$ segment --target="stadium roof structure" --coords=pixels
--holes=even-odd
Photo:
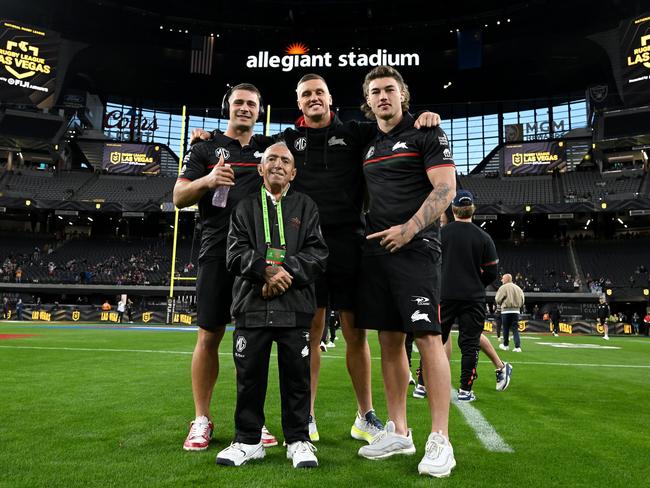
[[[60,32],[63,38],[76,42],[78,50],[68,69],[66,85],[104,96],[119,95],[200,106],[219,104],[225,85],[245,81],[256,83],[276,107],[296,107],[291,88],[303,73],[316,70],[331,82],[337,106],[357,106],[361,98],[360,84],[368,66],[349,66],[364,56],[399,54],[419,55],[419,66],[403,68],[405,76],[418,103],[433,103],[524,99],[583,90],[593,83],[613,83],[610,60],[605,50],[593,39],[593,35],[616,28],[621,20],[640,14],[642,2],[615,0],[557,2],[552,0],[443,2],[350,0],[318,0],[312,1],[250,0],[244,8],[230,1],[209,2],[62,0],[54,9],[50,0],[27,0],[3,6],[3,16]],[[309,65],[308,61],[296,68],[261,69],[251,66],[260,53],[281,57],[292,49],[310,56],[332,54],[333,66]],[[210,38],[214,61],[205,74],[190,73],[192,50],[202,51],[204,38]],[[273,88],[286,85],[290,88],[282,91]]]

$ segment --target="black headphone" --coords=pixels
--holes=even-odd
[[[222,99],[221,110],[222,117],[229,120],[230,114],[230,106],[229,99],[233,91],[240,85],[236,85],[235,87],[230,86]],[[259,111],[258,120],[264,116],[265,112],[264,105],[261,95],[258,95],[259,101]]]

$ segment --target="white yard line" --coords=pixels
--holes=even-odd
[[[478,439],[488,451],[504,453],[513,453],[514,449],[498,434],[494,428],[485,418],[478,409],[468,402],[458,402],[456,392],[452,387],[451,392],[451,402],[459,410],[466,422],[473,431]]]

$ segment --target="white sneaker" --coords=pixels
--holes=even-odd
[[[519,347],[515,347],[513,350],[513,352],[522,352],[521,348]]]
[[[309,414],[308,427],[310,439],[313,442],[319,441],[319,435],[317,427],[314,418],[310,415]]]
[[[335,348],[336,346],[334,342],[330,341],[326,344],[326,347],[331,348]]]
[[[318,461],[314,453],[317,449],[311,442],[303,441],[297,441],[287,445],[287,458],[292,460],[294,468],[301,468],[318,467]]]
[[[251,460],[265,458],[265,451],[262,442],[255,444],[245,444],[236,442],[232,442],[230,446],[219,452],[216,458],[216,463],[221,465],[234,466],[240,466]]]
[[[603,336],[604,341],[605,340],[609,340],[609,336],[608,335],[604,335],[606,336]]]
[[[507,351],[509,350],[509,346],[507,346],[503,344],[499,344],[499,348],[502,350]]]
[[[457,465],[454,457],[453,448],[447,439],[439,432],[434,432],[429,435],[425,450],[425,454],[418,466],[418,473],[424,474],[439,478],[448,477],[451,473],[452,469]]]
[[[322,341],[320,343],[320,350],[323,352],[327,352],[327,348],[326,344]]]
[[[416,449],[413,442],[411,430],[409,428],[407,436],[395,434],[395,425],[393,421],[388,421],[385,430],[381,432],[374,438],[372,443],[359,449],[358,454],[363,457],[368,459],[375,460],[384,459],[399,454],[411,455],[415,453]]]
[[[371,410],[363,416],[358,412],[354,423],[351,429],[351,437],[358,440],[363,440],[370,444],[378,434],[384,430],[384,427],[382,423],[375,414],[374,410]]]

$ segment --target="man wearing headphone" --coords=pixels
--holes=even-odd
[[[289,128],[274,137],[283,139],[294,156],[298,174],[292,185],[297,190],[310,196],[318,206],[322,231],[329,250],[329,255],[326,272],[316,282],[317,309],[310,332],[310,346],[311,402],[309,428],[310,439],[315,442],[320,438],[315,419],[314,411],[320,371],[320,352],[319,345],[325,324],[325,312],[327,307],[340,312],[343,336],[346,342],[346,365],[351,378],[357,402],[357,411],[350,432],[351,437],[370,443],[384,429],[373,408],[371,385],[371,358],[365,330],[353,327],[358,272],[363,241],[363,225],[362,208],[365,189],[361,161],[363,146],[378,133],[374,123],[342,122],[331,109],[332,99],[327,83],[319,74],[305,74],[298,82],[296,89],[297,103],[302,115],[297,120],[294,128]],[[439,114],[423,112],[414,127],[430,127],[440,124]],[[218,136],[218,131],[208,132],[196,128],[192,133],[192,141]]]
[[[183,445],[184,450],[198,451],[207,449],[212,435],[213,425],[210,419],[210,401],[219,370],[218,348],[224,334],[226,325],[232,321],[230,312],[234,277],[226,269],[226,242],[231,211],[242,198],[259,190],[261,182],[257,167],[265,150],[272,142],[267,138],[253,134],[254,125],[263,111],[260,91],[253,85],[244,83],[235,86],[227,92],[223,102],[223,116],[229,119],[226,133],[215,133],[213,139],[193,145],[183,160],[183,165],[173,192],[173,202],[179,209],[198,203],[202,230],[196,287],[199,332],[192,359],[191,371],[193,396],[195,407],[195,420],[190,423],[190,431]],[[266,448],[275,445],[278,441],[263,428],[262,441]]]

